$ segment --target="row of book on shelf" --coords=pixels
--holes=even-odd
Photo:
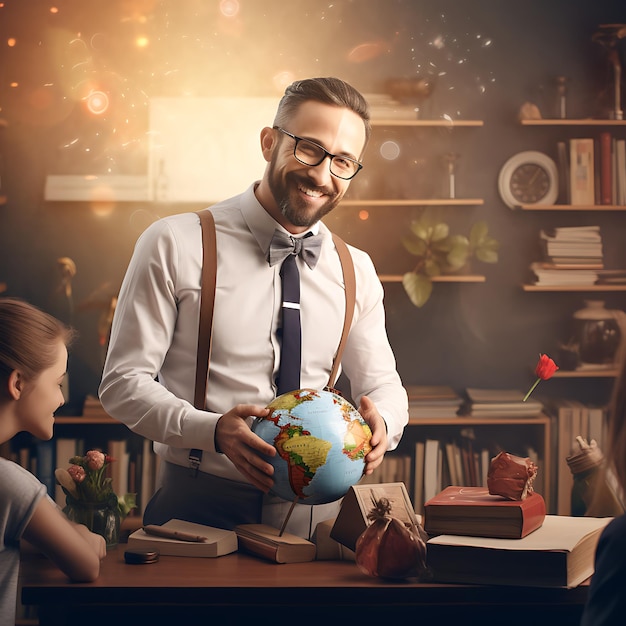
[[[624,139],[618,139],[608,131],[602,131],[597,139],[586,137],[569,139],[569,142],[562,141],[557,143],[558,163],[558,172],[560,191],[560,200],[563,204],[574,205],[626,205],[626,143]]]
[[[159,459],[152,450],[152,442],[146,439],[131,438],[127,440],[112,439],[105,442],[101,449],[115,460],[107,467],[108,475],[111,479],[114,492],[118,495],[129,493],[137,494],[137,513],[143,513],[148,500],[154,492]],[[0,450],[1,455],[16,462],[36,475],[47,488],[49,494],[60,507],[65,506],[65,496],[60,486],[55,479],[55,471],[57,467],[66,468],[70,465],[70,459],[75,456],[83,456],[87,450],[84,439],[79,438],[56,437],[47,441],[34,441],[29,439],[22,441],[18,438],[13,443],[9,442]]]
[[[552,493],[556,494],[556,513],[560,515],[571,515],[571,496],[574,479],[566,459],[581,450],[575,438],[579,436],[588,442],[595,441],[600,450],[605,449],[607,442],[607,407],[600,405],[587,405],[576,400],[568,399],[557,399],[547,404],[546,409],[552,418],[552,439],[556,453],[556,462],[553,474],[553,486]]]

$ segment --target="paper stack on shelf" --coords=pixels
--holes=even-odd
[[[602,239],[599,225],[556,228],[550,231],[541,230],[540,237],[544,255],[543,261],[530,264],[530,270],[535,275],[535,284],[548,285],[592,285],[599,281],[601,273],[604,269],[603,248]]]
[[[406,388],[409,400],[409,417],[413,419],[438,417],[447,418],[456,418],[463,401],[462,397],[457,394],[451,387],[444,385],[408,385]]]
[[[523,401],[524,393],[517,390],[487,389],[467,388],[468,402],[466,406],[467,413],[474,417],[488,418],[519,417],[537,417],[543,412],[543,404],[537,400],[531,399]]]
[[[581,265],[590,264],[596,266],[603,263],[603,253],[602,238],[599,225],[568,227],[560,227],[549,231],[541,230],[540,235],[547,261],[563,265],[572,264]]]

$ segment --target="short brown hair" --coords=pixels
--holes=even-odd
[[[68,347],[75,337],[75,331],[54,317],[21,299],[20,298],[0,298],[0,383],[4,384],[13,370],[19,370],[26,379],[35,379],[43,370],[54,365],[55,349],[60,339]]]
[[[371,128],[369,111],[367,102],[360,92],[343,80],[332,77],[319,77],[296,81],[287,87],[279,103],[274,122],[274,126],[283,126],[295,112],[300,105],[307,101],[315,101],[339,107],[347,108],[360,116],[364,123],[366,134],[366,146],[371,134]]]

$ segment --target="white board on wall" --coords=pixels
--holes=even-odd
[[[152,199],[158,202],[202,202],[213,203],[241,193],[254,181],[262,177],[266,163],[261,153],[260,132],[263,127],[272,126],[279,100],[275,98],[240,97],[184,98],[154,98],[150,100],[150,141],[149,174]]]

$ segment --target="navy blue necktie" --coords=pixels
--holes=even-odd
[[[282,321],[281,344],[281,358],[277,382],[277,396],[300,388],[301,353],[300,294],[300,277],[296,261],[297,255],[302,255],[309,266],[314,267],[319,257],[322,235],[309,235],[299,239],[291,237],[277,230],[272,240],[269,253],[269,261],[272,266],[284,257],[280,272],[282,287]]]
[[[278,386],[277,394],[280,395],[300,388],[301,348],[300,301],[300,295],[299,272],[297,267],[295,254],[290,254],[283,262],[280,272],[282,283],[282,325],[281,358],[277,384]]]

